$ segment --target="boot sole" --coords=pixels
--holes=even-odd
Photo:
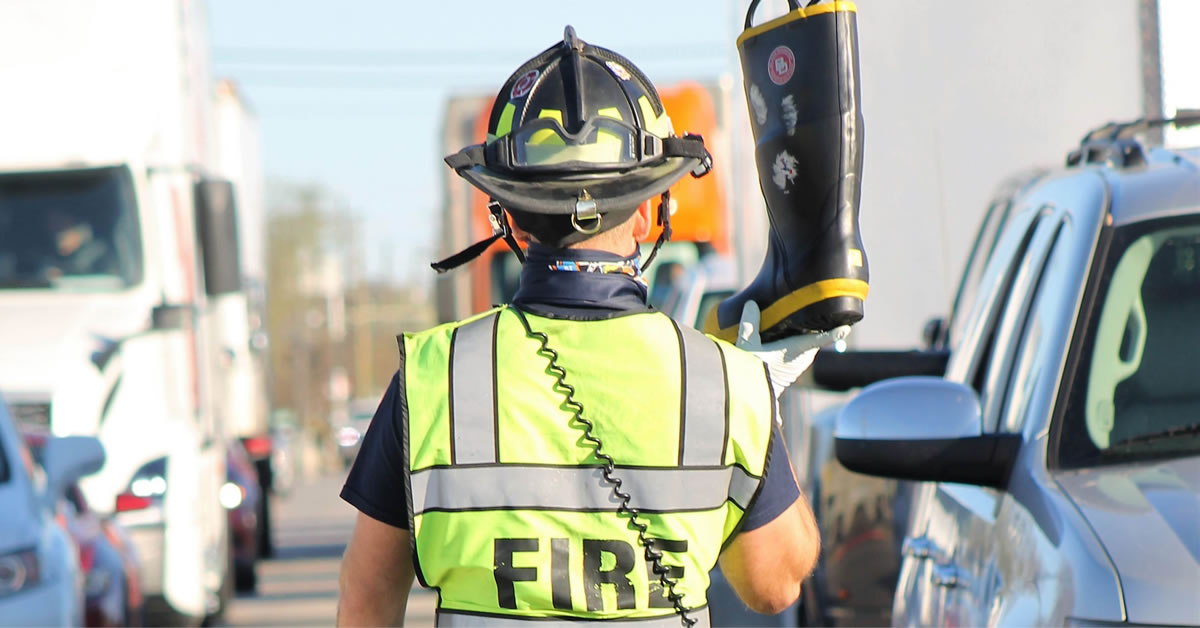
[[[793,335],[831,330],[839,326],[855,324],[863,318],[863,300],[853,296],[841,296],[824,300],[801,309],[771,328],[765,328],[761,333],[762,342],[766,342]]]
[[[863,318],[863,304],[868,292],[868,282],[855,279],[839,278],[820,281],[802,287],[775,301],[762,312],[760,335],[764,342],[801,333],[829,330],[842,325],[852,325]],[[709,313],[705,325],[705,332],[732,343],[737,339],[738,322],[726,327],[721,327],[718,318],[718,308],[714,307]]]

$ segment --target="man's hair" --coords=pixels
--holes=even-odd
[[[541,214],[516,210],[509,210],[509,214],[516,226],[530,234],[538,243],[559,248],[588,248],[597,244],[610,245],[620,245],[632,237],[632,218],[637,209],[632,211],[610,212],[602,216],[602,226],[604,230],[590,237],[576,230],[568,216]],[[611,221],[618,221],[610,227]]]

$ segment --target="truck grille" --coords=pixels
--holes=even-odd
[[[14,403],[9,405],[16,426],[22,430],[48,431],[50,427],[50,403]]]

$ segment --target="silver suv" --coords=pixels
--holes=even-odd
[[[1155,121],[1107,126],[1089,135],[1063,171],[1044,177],[1021,197],[990,258],[957,336],[951,336],[945,377],[918,376],[889,379],[868,386],[839,412],[835,432],[837,458],[851,471],[918,482],[911,502],[892,617],[893,625],[1110,625],[1121,624],[1200,624],[1200,150],[1149,149],[1131,136]]]

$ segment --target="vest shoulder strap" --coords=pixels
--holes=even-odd
[[[451,464],[485,464],[499,462],[496,363],[496,338],[499,317],[503,309],[498,309],[485,316],[475,319],[455,328],[451,338],[449,361],[449,410],[451,449]]]

